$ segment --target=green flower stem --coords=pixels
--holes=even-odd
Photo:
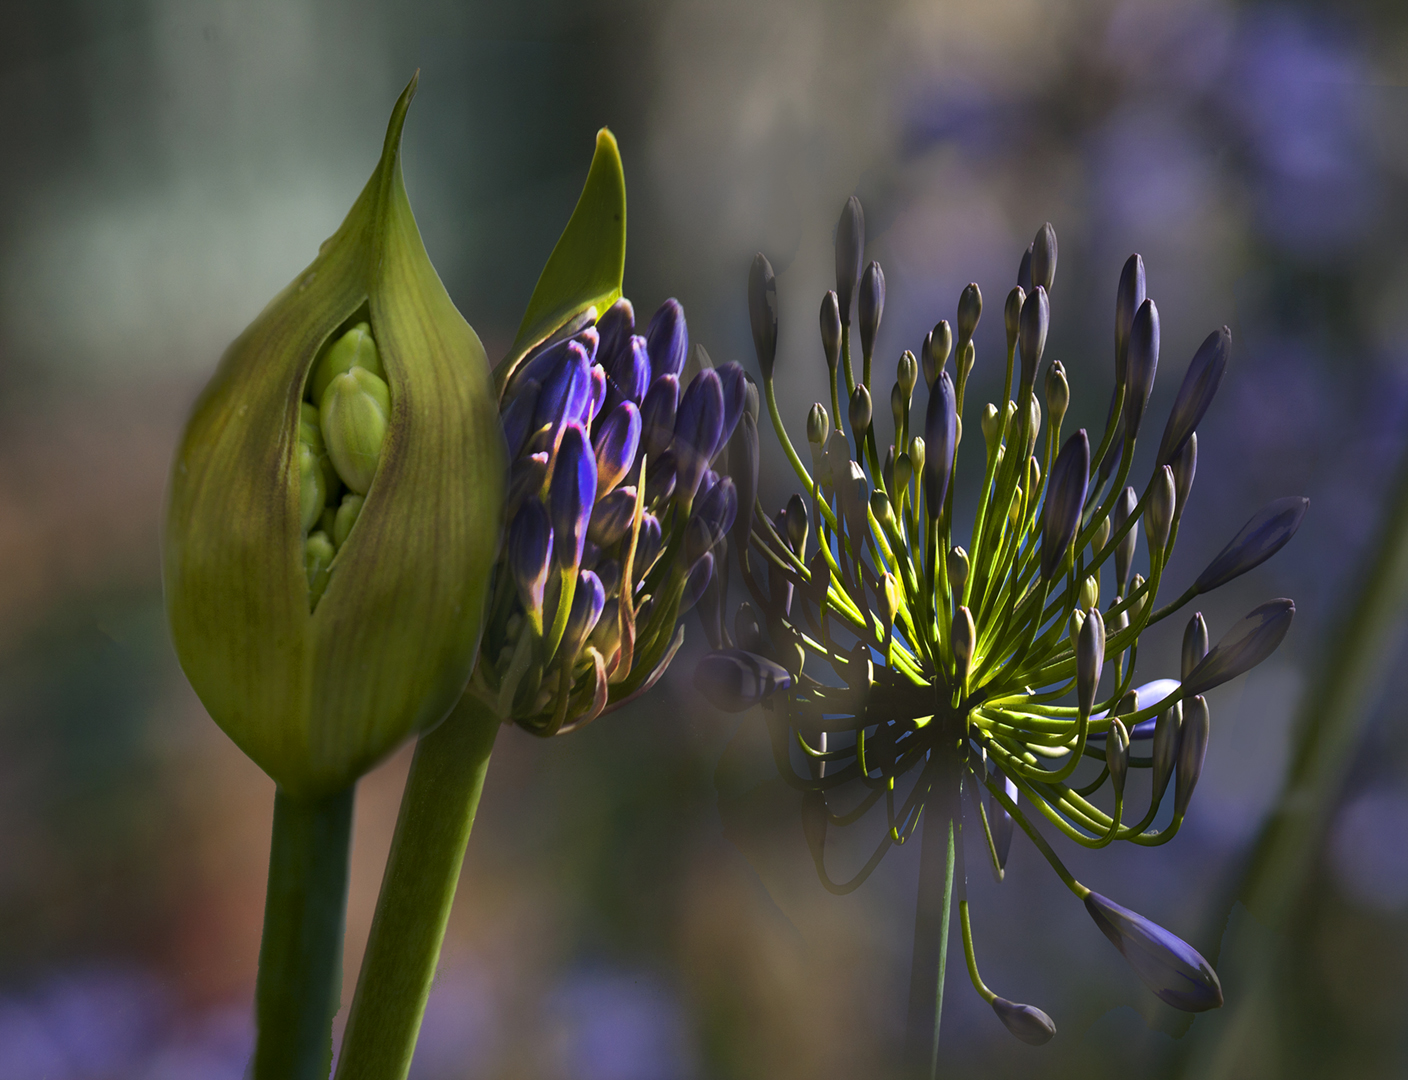
[[[467,694],[440,726],[420,739],[408,777],[337,1068],[336,1080],[401,1080],[407,1075],[432,981],[499,722],[486,706]]]
[[[908,1076],[930,1080],[937,1075],[940,1027],[955,872],[959,772],[956,752],[943,746],[935,750],[934,773],[921,824],[922,828],[919,884],[912,960],[906,1041],[906,1067]]]
[[[341,969],[354,789],[316,800],[296,800],[281,789],[276,792],[268,884],[256,990],[257,1039],[252,1074],[255,1080],[306,1080],[327,1077],[331,1060],[331,1024],[341,993]]]

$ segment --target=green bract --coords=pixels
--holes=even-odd
[[[399,158],[400,133],[416,84],[414,78],[393,110],[380,163],[344,222],[315,259],[232,344],[192,412],[173,465],[164,532],[163,574],[168,617],[181,666],[215,721],[285,790],[300,797],[324,794],[346,786],[409,735],[437,725],[459,698],[475,662],[488,577],[499,537],[505,461],[489,367],[479,339],[455,308],[428,259],[404,191]]]

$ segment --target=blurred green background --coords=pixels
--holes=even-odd
[[[1381,516],[1408,416],[1408,10],[1396,3],[1236,4],[1211,0],[870,2],[318,3],[53,0],[5,4],[0,50],[0,924],[0,1078],[237,1080],[247,1058],[273,786],[208,720],[175,664],[160,611],[158,525],[166,468],[184,414],[226,343],[315,255],[374,167],[390,103],[416,67],[423,78],[405,135],[406,181],[432,260],[493,358],[506,350],[541,265],[572,208],[600,124],[619,136],[631,198],[626,290],[642,315],[673,294],[714,358],[753,365],[743,291],[749,258],[761,248],[779,272],[781,397],[795,435],[824,381],[815,310],[832,277],[831,234],[845,197],[858,193],[888,284],[880,372],[978,281],[989,303],[978,337],[977,401],[999,395],[1000,305],[1035,229],[1050,219],[1062,241],[1049,348],[1071,372],[1073,423],[1099,427],[1110,388],[1114,287],[1125,256],[1140,250],[1163,317],[1164,373],[1152,407],[1159,423],[1198,341],[1225,322],[1237,336],[1231,368],[1200,432],[1201,465],[1170,579],[1188,581],[1264,501],[1309,494],[1306,525],[1281,557],[1202,603],[1215,638],[1256,602],[1289,594],[1300,612],[1282,651],[1250,676],[1213,693],[1209,761],[1183,833],[1168,847],[1066,853],[1077,876],[1214,954],[1241,946],[1277,974],[1274,999],[1238,1016],[1247,1045],[1281,1047],[1231,1075],[1408,1076],[1408,772],[1397,636],[1385,644],[1390,684],[1354,735],[1347,770],[1309,811],[1308,880],[1288,884],[1295,917],[1271,930],[1230,899],[1292,755],[1297,703],[1343,626],[1344,605]],[[772,769],[764,748],[741,739],[716,785],[716,768],[740,721],[709,709],[689,683],[703,637],[691,616],[685,652],[652,695],[579,734],[546,743],[506,731],[497,748],[413,1075],[419,1080],[866,1077],[884,1074],[902,1035],[918,851],[894,850],[864,889],[838,900],[816,883],[791,803],[774,805],[754,788]],[[1259,970],[1223,966],[1229,1008],[1188,1025],[1149,994],[1021,837],[1000,888],[971,857],[975,934],[988,983],[1050,1012],[1061,1033],[1040,1051],[1015,1042],[951,966],[944,1029],[946,1076],[1195,1076],[1219,1049]],[[402,752],[359,786],[344,998],[350,997],[408,760]],[[1174,672],[1179,626],[1147,635],[1140,676]],[[791,488],[766,427],[765,505],[780,506]]]

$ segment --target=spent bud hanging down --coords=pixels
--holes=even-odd
[[[1231,347],[1231,331],[1225,325],[1221,330],[1211,333],[1200,346],[1190,364],[1167,422],[1156,458],[1156,465],[1171,464],[1196,429],[1216,393],[1226,369]]]
[[[231,345],[191,414],[173,462],[164,530],[163,579],[168,621],[181,665],[213,719],[290,795],[309,799],[342,790],[406,738],[440,723],[459,697],[473,668],[501,518],[507,467],[487,358],[476,335],[454,308],[426,254],[400,176],[400,135],[416,82],[412,80],[393,111],[380,162],[341,226],[310,265]],[[339,512],[349,491],[360,499],[338,529]]]
[[[1034,1006],[1014,1003],[997,995],[992,1002],[992,1006],[998,1017],[1011,1033],[1023,1042],[1033,1046],[1040,1046],[1050,1041],[1056,1034],[1055,1024],[1046,1013]]]
[[[885,280],[883,272],[878,262],[872,261],[867,265],[861,280],[857,304],[857,315],[863,356],[870,357],[873,353],[875,341],[883,313],[885,298]]]
[[[1085,897],[1085,905],[1095,923],[1126,959],[1144,984],[1164,1002],[1183,1011],[1198,1012],[1220,1007],[1224,1001],[1220,983],[1210,964],[1188,944],[1144,917],[1109,900],[1097,893],[1091,892]]]
[[[1276,500],[1257,512],[1199,576],[1193,587],[1196,593],[1207,593],[1258,566],[1280,550],[1296,533],[1308,507],[1308,499],[1296,496]]]
[[[1049,581],[1061,567],[1079,528],[1089,477],[1090,448],[1086,431],[1081,429],[1066,441],[1053,466],[1043,511],[1041,561],[1041,578]]]
[[[1136,253],[1129,257],[1122,270],[1117,291],[1115,322],[1116,387],[1124,385],[1127,377],[1127,358],[1133,321],[1137,312],[1146,300],[1145,270],[1142,257]]]
[[[835,239],[835,255],[836,289],[842,326],[849,327],[851,321],[852,299],[857,281],[860,276],[865,240],[864,216],[859,199],[851,195],[842,211],[837,227]]]
[[[1287,633],[1295,613],[1295,603],[1288,599],[1276,599],[1258,606],[1230,630],[1183,679],[1185,695],[1201,694],[1250,670],[1271,655]]]
[[[1175,815],[1181,818],[1186,813],[1194,790],[1201,774],[1210,734],[1210,714],[1205,698],[1201,695],[1195,695],[1184,702],[1179,737],[1179,744],[1176,760]]]
[[[760,252],[755,254],[750,269],[748,288],[748,298],[750,321],[755,350],[763,380],[772,380],[776,349],[778,320],[776,283],[773,269],[764,255]]]

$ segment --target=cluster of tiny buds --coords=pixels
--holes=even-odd
[[[977,508],[964,546],[955,542],[954,477],[983,298],[976,283],[962,290],[954,322],[939,321],[918,351],[900,355],[890,397],[895,437],[882,457],[873,408],[872,361],[884,308],[885,278],[877,262],[862,267],[864,217],[854,197],[841,214],[836,236],[836,287],[821,304],[820,337],[830,380],[831,408],[815,403],[805,417],[811,468],[798,456],[779,414],[773,382],[777,335],[776,282],[765,257],[756,255],[749,281],[750,315],[764,394],[775,432],[802,488],[773,519],[754,504],[757,470],[757,437],[729,459],[740,496],[733,551],[751,598],[736,611],[732,638],[724,631],[718,594],[700,609],[714,649],[696,670],[696,685],[719,707],[735,711],[764,704],[781,775],[802,792],[806,833],[822,882],[838,893],[858,887],[889,847],[907,842],[926,808],[976,830],[1000,879],[1015,827],[1020,826],[1152,990],[1171,1005],[1196,1012],[1222,1003],[1216,974],[1190,945],[1076,882],[1032,822],[1033,810],[1075,843],[1098,848],[1117,840],[1161,845],[1178,832],[1201,770],[1211,725],[1205,692],[1264,661],[1286,635],[1295,605],[1285,598],[1260,605],[1211,648],[1202,614],[1194,614],[1185,636],[1180,677],[1132,686],[1142,631],[1266,560],[1292,538],[1308,505],[1302,497],[1279,500],[1257,513],[1183,593],[1160,608],[1155,603],[1196,473],[1198,427],[1222,380],[1232,344],[1227,327],[1208,335],[1192,359],[1162,434],[1152,475],[1141,492],[1126,483],[1158,369],[1160,319],[1138,254],[1125,263],[1116,294],[1114,390],[1099,442],[1080,429],[1062,438],[1071,398],[1067,369],[1058,359],[1047,362],[1038,395],[1058,254],[1055,231],[1045,224],[1026,251],[1002,312],[1007,336],[1003,403],[982,408]],[[833,882],[824,862],[826,828],[856,821],[883,799],[888,829],[868,862],[851,881]],[[973,951],[966,894],[960,883],[960,921],[973,985],[1010,1029],[1027,1042],[1045,1042],[1055,1029],[1045,1012],[998,997],[981,981]],[[1125,813],[1131,768],[1151,771],[1148,812]],[[1175,789],[1172,819],[1152,829],[1171,780]],[[921,424],[911,405],[921,373],[928,391]],[[852,364],[852,310],[859,329],[860,365]],[[841,810],[832,805],[845,789],[861,795]],[[1135,572],[1143,523],[1146,574]],[[897,780],[914,776],[903,802],[897,798]],[[1090,798],[1108,786],[1111,808]],[[1102,576],[1114,597],[1101,607]],[[1088,758],[1091,777],[1074,778]],[[1150,740],[1147,756],[1131,749]]]
[[[649,688],[660,677],[682,641],[676,616],[694,605],[713,578],[717,554],[737,515],[738,493],[724,470],[715,468],[750,401],[756,416],[756,394],[737,362],[712,367],[702,346],[694,346],[695,375],[682,386],[690,350],[684,311],[673,298],[662,304],[641,336],[630,302],[622,298],[598,318],[592,308],[522,361],[505,386],[500,414],[511,465],[507,503],[508,539],[496,575],[486,633],[471,689],[499,713],[538,735],[574,730]]]

